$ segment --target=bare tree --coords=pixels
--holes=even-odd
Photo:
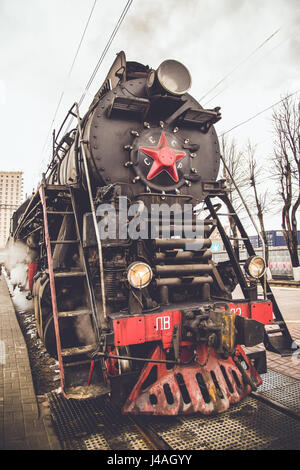
[[[251,203],[251,207],[253,207],[259,221],[261,235],[263,239],[265,246],[265,258],[267,268],[269,263],[269,255],[268,242],[265,227],[264,217],[266,213],[270,210],[271,205],[268,196],[268,189],[262,190],[261,187],[261,183],[263,180],[264,174],[264,170],[262,166],[258,164],[256,156],[257,145],[253,145],[249,140],[247,144],[246,151],[246,161],[245,170],[247,174],[248,182],[249,186],[253,191],[253,203]]]
[[[278,192],[282,205],[281,213],[282,221],[281,223],[287,247],[289,251],[294,273],[294,278],[300,281],[300,272],[298,251],[297,224],[296,214],[300,204],[300,117],[299,102],[294,98],[289,95],[287,95],[273,113],[273,127],[275,136],[274,145],[274,174],[277,181],[278,188]]]
[[[243,168],[243,158],[244,160],[243,152],[239,150],[234,139],[229,141],[222,135],[221,144],[221,151],[227,167],[232,177],[241,191],[246,186],[246,177]],[[239,215],[243,213],[244,207],[231,178],[227,172],[225,167],[223,164],[223,177],[226,181],[226,185],[228,189],[228,197],[235,210]],[[229,216],[230,223],[230,227],[233,237],[234,238],[238,238],[238,232],[233,218]],[[239,247],[238,240],[234,240],[233,246],[238,257],[239,254]]]

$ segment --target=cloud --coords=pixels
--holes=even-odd
[[[198,99],[230,72],[273,32],[280,28],[280,32],[248,61],[241,65],[218,87],[206,98],[211,100],[209,106],[222,106],[223,119],[216,126],[218,133],[224,131],[280,99],[281,94],[299,88],[299,40],[297,35],[300,19],[300,1],[294,0],[134,0],[122,25],[115,38],[90,90],[91,95],[96,92],[105,76],[117,52],[124,50],[128,59],[141,62],[156,69],[164,59],[172,58],[183,62],[190,70],[192,77],[192,95]],[[41,153],[61,92],[66,90],[54,126],[57,130],[71,104],[79,98],[126,4],[126,0],[98,1],[69,82],[66,85],[66,78],[94,0],[83,2],[79,0],[54,0],[50,3],[33,0],[25,2],[21,0],[0,0],[0,82],[6,85],[5,99],[1,101],[0,125],[5,138],[1,152],[12,157],[1,161],[2,169],[20,169],[25,171],[25,191],[30,192],[36,186],[39,174],[46,168],[49,152]],[[266,153],[271,141],[267,114],[247,126],[239,128],[231,135],[242,141],[250,136],[256,141],[264,142]],[[88,106],[91,96],[87,96],[83,106]]]

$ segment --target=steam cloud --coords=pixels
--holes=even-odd
[[[31,255],[26,245],[21,242],[17,242],[10,245],[3,251],[2,255],[5,268],[8,287],[14,303],[18,311],[27,311],[33,308],[32,302],[26,298],[26,290],[28,290],[28,264],[31,260]]]

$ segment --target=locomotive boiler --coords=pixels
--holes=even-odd
[[[221,119],[220,108],[205,109],[188,93],[192,79],[185,66],[174,60],[166,60],[155,70],[140,63],[127,61],[124,52],[120,52],[83,118],[79,116],[78,106],[73,104],[64,123],[73,118],[76,126],[61,137],[61,130],[54,136],[52,160],[35,194],[14,213],[11,240],[26,242],[30,256],[28,276],[34,303],[37,330],[49,353],[59,360],[62,392],[67,397],[109,394],[125,413],[164,415],[198,412],[206,414],[224,410],[247,395],[261,383],[260,373],[266,371],[265,350],[252,353],[245,349],[263,342],[267,348],[280,353],[289,349],[292,342],[276,302],[265,278],[265,261],[256,255],[240,220],[229,200],[225,180],[217,180],[221,156],[214,124]],[[216,264],[212,259],[211,237],[215,230],[219,230],[228,258]],[[234,239],[224,228],[229,217],[235,224],[248,256],[242,261],[233,245]],[[268,331],[268,324],[281,324],[277,336]],[[242,298],[233,298],[232,292],[239,284]],[[263,286],[263,298],[258,295],[258,283]]]

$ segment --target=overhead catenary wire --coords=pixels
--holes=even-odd
[[[131,5],[134,0],[128,0],[124,8],[114,29],[104,49],[99,60],[98,61],[90,78],[78,103],[78,107],[81,105],[95,77],[109,49],[109,48],[113,41]],[[92,15],[97,0],[95,0],[94,4],[88,19],[83,35],[84,35],[87,29],[88,24]],[[65,133],[69,131],[71,125],[74,118],[73,116],[69,119],[69,123]],[[76,58],[83,40],[83,37],[82,37],[76,52]],[[49,137],[49,133],[51,132],[51,128],[50,128],[44,148],[45,148]],[[73,69],[75,61],[73,60],[71,67]],[[52,127],[55,117],[54,117],[50,127]],[[49,168],[50,163],[47,167]],[[42,167],[43,160],[41,164]]]
[[[110,36],[108,41],[105,46],[103,51],[95,67],[91,76],[86,85],[82,95],[78,102],[78,106],[80,107],[85,97],[88,92],[91,85],[104,59],[117,33],[122,24],[131,5],[134,0],[128,0],[124,8],[114,29]],[[74,118],[72,115],[67,127],[66,132],[69,130]]]
[[[291,37],[295,35],[296,32],[298,32],[298,27],[294,30],[278,44],[275,46],[270,50],[266,51],[267,52],[257,59],[252,66],[252,67],[267,56],[271,54],[277,49],[290,39]],[[203,105],[205,107],[218,96],[225,92],[228,88],[232,86],[232,83],[234,83],[234,80],[231,80],[229,84],[225,85],[225,87],[219,91],[212,97],[207,100]]]
[[[102,63],[108,51],[110,46],[120,27],[133,1],[134,0],[128,0],[116,25],[99,59],[91,76],[80,99],[78,104],[80,105],[84,99]]]
[[[42,152],[42,156],[45,150],[48,143],[49,137],[59,109],[66,90],[66,87],[71,76],[77,58],[82,44],[91,19],[97,2],[97,0],[94,0],[94,2],[91,9],[87,20],[82,34],[78,45],[72,62],[67,75],[62,92],[61,91],[60,97],[55,110],[45,142],[43,146]]]
[[[260,115],[267,111],[271,109],[282,102],[286,99],[293,96],[298,93],[300,92],[300,89],[299,89],[294,92],[286,96],[280,100],[268,107],[260,111],[254,115],[243,121],[237,124],[230,129],[226,131],[219,135],[218,136],[219,138],[222,137],[233,130],[249,122]]]
[[[279,28],[269,36],[258,46],[244,59],[240,62],[229,72],[221,79],[210,89],[198,100],[201,101],[214,90],[222,83],[233,73],[242,65],[248,60],[259,50],[269,41],[280,31],[280,28]]]

